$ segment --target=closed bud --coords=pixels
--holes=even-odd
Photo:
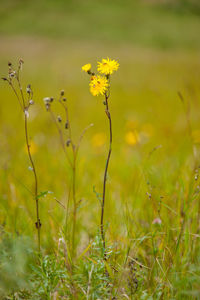
[[[50,105],[49,101],[48,103],[47,101],[45,105],[47,111],[49,111]]]
[[[26,91],[29,95],[31,92],[31,88],[28,86],[27,85]]]
[[[15,72],[11,72],[9,75],[10,78],[13,78],[15,76]]]
[[[69,126],[68,121],[65,123],[65,129],[68,129]]]
[[[57,118],[58,122],[62,122],[62,120],[61,116],[58,116]]]
[[[63,96],[64,96],[64,90],[61,90],[60,95]]]
[[[21,58],[20,57],[19,62],[20,65],[24,63],[23,59]]]
[[[45,104],[49,103],[51,98],[47,97],[46,97],[44,98],[43,99],[43,100]]]
[[[69,138],[66,142],[66,145],[68,148],[71,142],[71,140]]]

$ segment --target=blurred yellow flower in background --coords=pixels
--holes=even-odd
[[[38,149],[37,145],[32,141],[33,142],[29,142],[30,146],[30,152],[32,155],[36,153]],[[26,144],[24,147],[25,152],[28,153],[27,146]]]
[[[138,130],[132,130],[128,131],[125,135],[125,140],[128,145],[133,146],[139,143],[139,135],[137,131]]]
[[[119,64],[116,60],[112,60],[108,58],[106,59],[102,59],[102,61],[100,62],[98,62],[98,66],[97,68],[98,72],[100,72],[102,74],[109,75],[113,73],[113,72],[118,70],[119,66]]]
[[[92,143],[93,147],[98,148],[104,145],[106,141],[106,135],[102,132],[98,132],[100,133],[96,133],[92,138]]]
[[[90,71],[91,69],[91,64],[89,63],[82,66],[82,71],[86,72],[86,73]]]
[[[108,80],[104,77],[97,75],[99,76],[92,76],[91,79],[89,86],[90,86],[90,91],[93,96],[98,96],[99,94],[104,95],[108,88],[109,84],[108,85]]]

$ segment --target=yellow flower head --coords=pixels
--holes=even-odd
[[[30,148],[30,152],[32,155],[36,153],[38,149],[37,145],[32,141],[28,143],[30,144],[30,146],[29,150]],[[27,145],[24,145],[24,149],[27,154],[28,154]]]
[[[97,133],[93,136],[92,140],[92,144],[94,148],[99,148],[103,146],[105,144],[106,140],[106,135],[104,133],[100,132],[98,133]]]
[[[128,131],[125,136],[125,140],[128,145],[133,146],[138,143],[139,143],[139,136],[137,131],[136,130],[132,131],[133,130],[129,131]]]
[[[108,88],[109,84],[108,85],[108,80],[104,77],[97,75],[99,76],[92,76],[91,79],[89,86],[90,86],[90,91],[93,96],[98,96],[99,94],[104,95]]]
[[[118,70],[119,66],[119,64],[116,60],[112,60],[108,58],[106,59],[102,59],[102,61],[100,62],[98,62],[98,68],[97,66],[98,71],[102,74],[109,75],[113,73],[113,72]]]
[[[91,64],[89,63],[82,66],[82,71],[86,72],[86,73],[90,71],[91,69]]]

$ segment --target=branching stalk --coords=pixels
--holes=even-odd
[[[12,64],[10,63],[8,64],[9,68],[8,70],[9,70],[8,78],[2,78],[6,81],[7,81],[14,93],[19,103],[20,107],[23,112],[24,116],[24,122],[25,138],[28,155],[31,165],[34,176],[34,196],[36,208],[36,220],[35,225],[37,230],[38,240],[38,250],[40,253],[40,232],[41,224],[39,214],[38,190],[38,183],[37,174],[34,162],[31,153],[31,149],[30,151],[31,146],[29,141],[28,126],[28,110],[31,102],[33,105],[33,100],[29,98],[33,96],[34,95],[29,84],[28,89],[28,99],[25,99],[20,79],[20,71],[22,67],[23,62],[20,58],[18,67],[16,71],[12,68]],[[18,85],[19,93],[18,92],[13,83],[13,79],[15,79]]]
[[[62,119],[59,115],[57,118],[51,108],[51,103],[54,99],[48,97],[44,99],[47,111],[49,111],[52,119],[56,126],[60,139],[62,147],[69,165],[72,171],[71,185],[72,191],[72,201],[73,205],[72,214],[72,221],[71,238],[70,243],[72,262],[75,256],[75,238],[76,232],[77,214],[77,210],[78,204],[77,206],[76,191],[76,178],[77,162],[77,158],[80,145],[83,137],[88,128],[89,128],[93,125],[90,125],[84,129],[82,133],[79,138],[78,142],[75,144],[73,140],[70,119],[69,121],[69,116],[68,107],[66,103],[66,98],[64,98],[64,91],[62,90],[58,99],[58,101],[64,109],[65,115],[65,127],[67,135],[67,142],[65,139],[65,135],[62,126]],[[69,155],[68,148],[71,147],[72,153],[72,157]],[[69,200],[67,206],[69,209]],[[69,210],[67,209],[67,215]],[[67,198],[71,198],[70,196]]]

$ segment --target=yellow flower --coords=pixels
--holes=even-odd
[[[133,146],[139,142],[139,136],[137,131],[135,130],[131,131],[133,130],[129,131],[128,131],[125,136],[125,140],[128,145]]]
[[[102,59],[102,61],[100,62],[98,62],[98,68],[97,68],[100,73],[102,74],[109,75],[113,73],[113,72],[118,70],[119,66],[119,64],[116,60],[112,60],[108,58],[106,59]]]
[[[93,136],[92,141],[92,143],[93,147],[97,148],[101,147],[105,144],[106,138],[105,134],[100,132],[98,133],[97,133]]]
[[[31,155],[35,154],[37,152],[38,148],[36,144],[32,141],[28,143],[30,144],[30,146],[29,150],[30,148],[30,151]],[[26,144],[24,147],[25,152],[28,153],[27,146]]]
[[[97,75],[99,76],[92,76],[91,79],[89,86],[90,86],[90,91],[93,96],[98,96],[99,94],[104,95],[108,88],[109,84],[108,85],[108,80],[104,77]]]
[[[89,63],[82,66],[82,71],[86,72],[86,73],[90,71],[91,69],[91,64]]]

